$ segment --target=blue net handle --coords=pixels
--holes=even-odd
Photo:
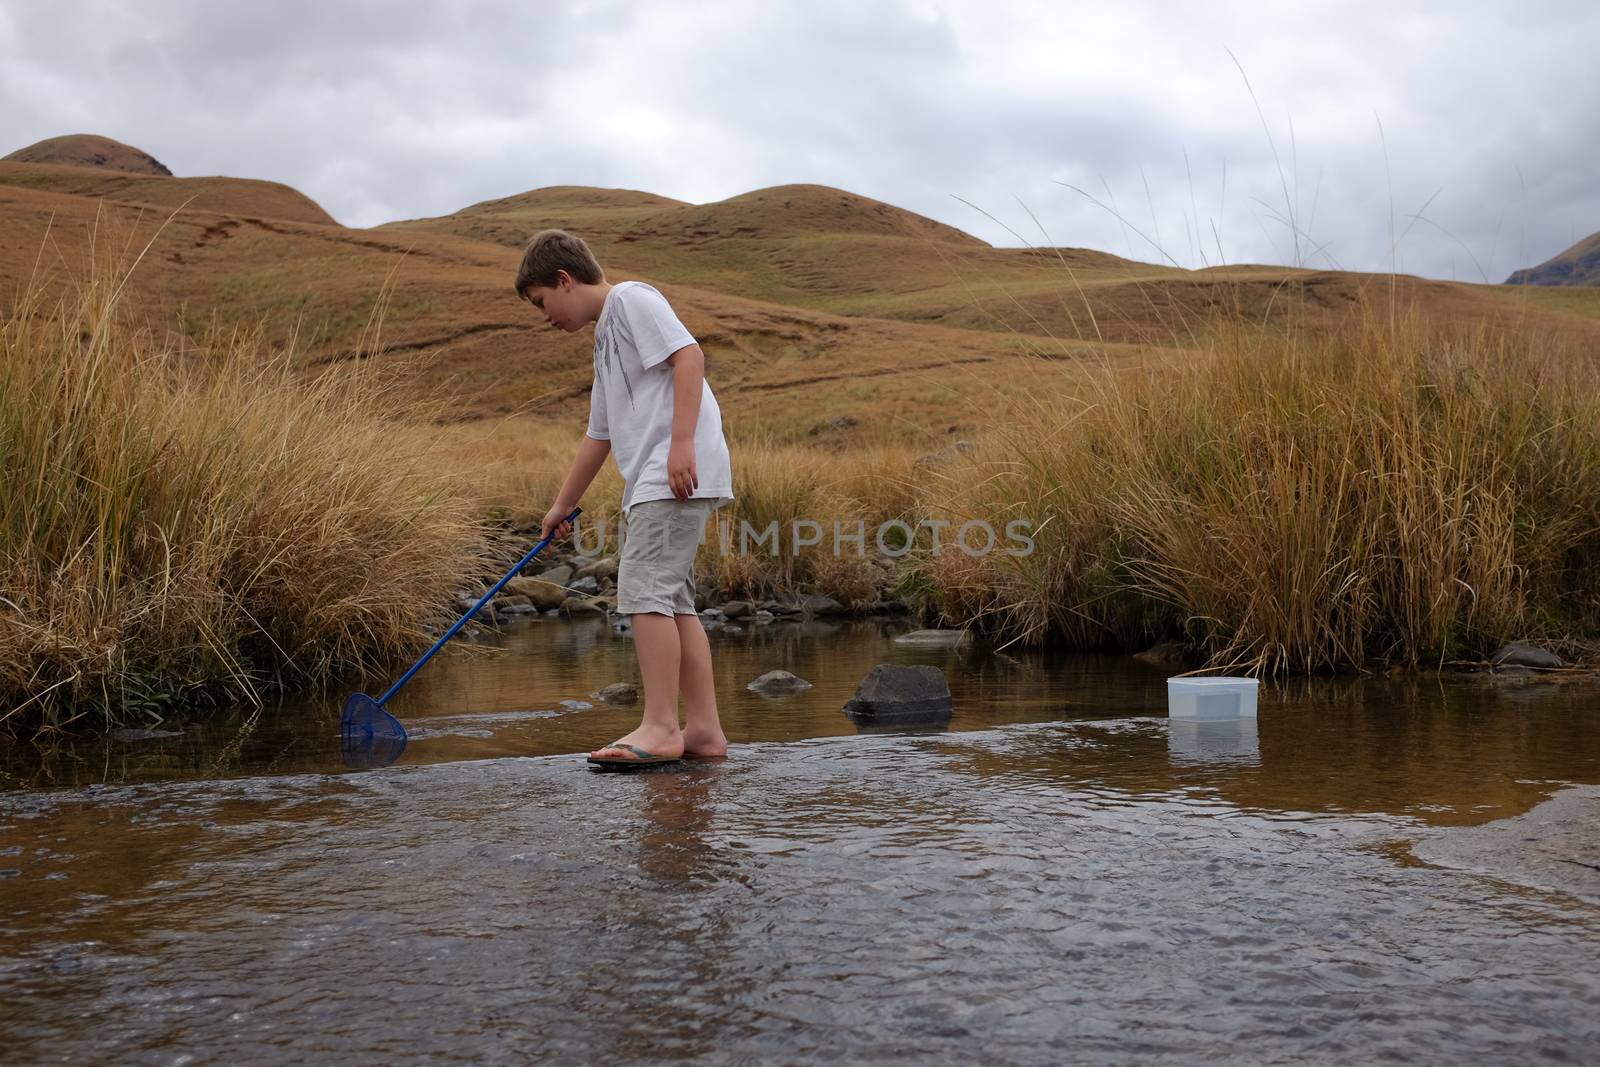
[[[540,541],[439,638],[431,648],[375,702],[380,708],[390,700],[433,655],[459,631],[462,627],[542,550],[556,536],[553,532]],[[568,523],[574,522],[582,511],[581,507],[575,507],[561,522]]]

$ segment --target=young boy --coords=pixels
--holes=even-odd
[[[617,612],[630,616],[644,690],[644,714],[638,729],[589,755],[589,761],[607,767],[676,761],[685,755],[724,756],[728,745],[717,712],[709,644],[694,605],[693,561],[711,511],[733,500],[730,461],[717,403],[704,377],[704,354],[657,289],[638,281],[610,284],[584,241],[559,229],[537,234],[527,245],[516,278],[516,292],[541,310],[551,325],[570,333],[595,324],[594,373],[588,429],[557,498],[542,521],[542,536],[568,534],[571,524],[562,521],[584,494],[608,455],[613,455],[624,481],[622,504],[625,528],[617,582]],[[686,724],[678,726],[678,698],[681,691]]]

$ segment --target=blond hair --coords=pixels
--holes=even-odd
[[[600,284],[604,279],[603,271],[586,243],[580,238],[563,230],[551,229],[536,234],[525,246],[522,260],[516,274],[515,287],[518,296],[527,299],[526,290],[530,287],[554,287],[558,282],[557,271],[566,271],[574,280],[587,284]]]

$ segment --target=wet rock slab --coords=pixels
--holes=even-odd
[[[1600,786],[1579,786],[1567,789],[1525,814],[1476,827],[1450,828],[1413,846],[1414,855],[1427,862],[1486,875],[1512,883],[1567,894],[1600,905]]]

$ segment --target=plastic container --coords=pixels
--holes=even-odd
[[[1214,721],[1247,718],[1254,719],[1257,715],[1258,679],[1235,677],[1183,677],[1168,679],[1168,712],[1171,719]]]

